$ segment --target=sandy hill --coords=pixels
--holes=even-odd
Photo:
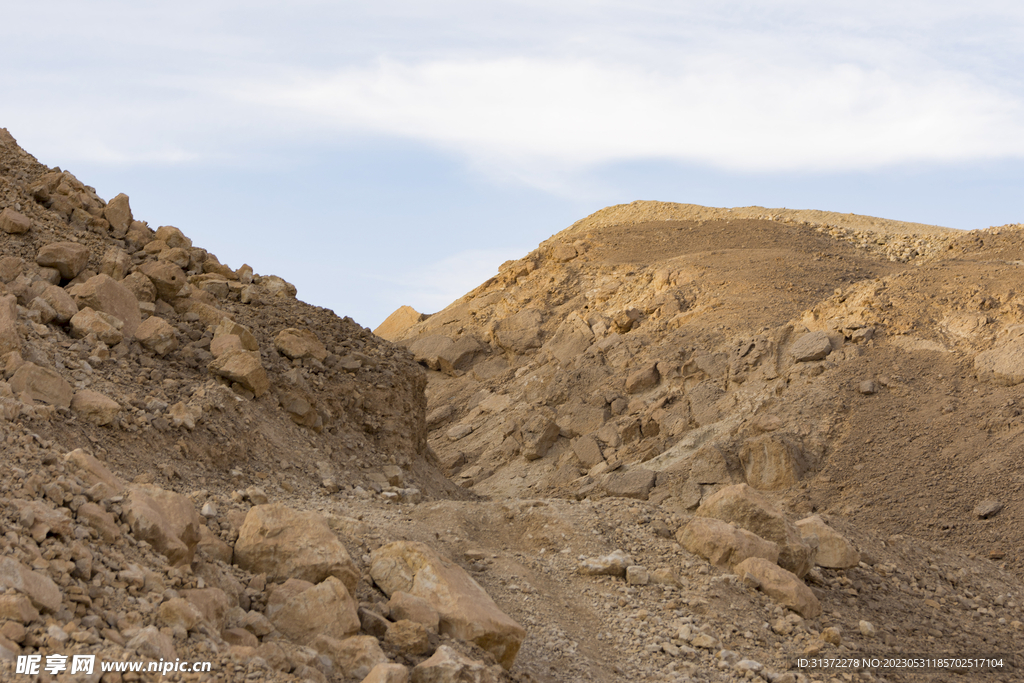
[[[919,654],[1002,655],[987,680],[1020,680],[1013,655],[1022,651],[1019,440],[1017,294],[1018,232],[1010,228],[961,236],[945,229],[822,213],[638,203],[606,209],[574,225],[439,314],[400,310],[375,335],[346,318],[301,302],[289,282],[206,252],[183,230],[139,221],[124,194],[105,200],[69,172],[41,165],[0,128],[0,656],[0,681],[313,681],[319,683],[827,680],[796,657]],[[99,662],[210,662],[210,671],[70,673],[73,655],[95,655]],[[838,672],[839,680],[903,680],[907,673],[857,665]],[[936,671],[930,680],[963,680],[963,674]],[[41,672],[17,673],[34,656]]]

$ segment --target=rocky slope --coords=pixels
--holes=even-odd
[[[105,202],[70,173],[41,165],[0,128],[0,579],[0,680],[446,682],[903,680],[906,672],[850,669],[828,676],[797,666],[797,656],[876,654],[1009,655],[1021,651],[1023,631],[1016,537],[1020,511],[1014,443],[1014,230],[964,240],[942,229],[834,215],[641,203],[604,210],[570,228],[454,305],[428,319],[405,309],[375,336],[352,321],[303,303],[282,279],[227,266],[176,228],[137,221],[124,194]],[[209,661],[209,673],[15,673],[18,656],[94,654],[102,661]],[[932,297],[922,284],[929,277],[951,290]],[[989,674],[991,680],[1016,680],[1020,669]],[[960,674],[934,673],[931,680],[961,680]]]

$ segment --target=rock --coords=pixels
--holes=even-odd
[[[83,419],[96,425],[106,425],[112,422],[121,410],[121,406],[117,402],[98,392],[86,388],[75,393],[70,405],[71,409]]]
[[[112,347],[122,341],[123,335],[120,328],[123,327],[123,322],[111,315],[87,307],[79,310],[70,320],[71,334],[74,338],[83,338],[93,334],[96,339]]]
[[[148,318],[139,325],[135,332],[136,339],[145,348],[158,355],[163,356],[178,348],[177,330],[161,317],[154,315]]]
[[[154,287],[158,298],[169,303],[173,302],[187,283],[186,275],[179,267],[171,263],[164,261],[151,262],[144,263],[139,270],[150,280]]]
[[[821,639],[825,642],[837,647],[842,643],[841,630],[837,627],[827,627],[821,631]]]
[[[988,519],[995,516],[1003,509],[1003,505],[999,500],[993,499],[986,499],[981,502],[975,507],[973,511],[976,516],[981,519]]]
[[[626,572],[627,567],[632,565],[632,559],[623,551],[620,548],[607,555],[600,557],[587,558],[580,563],[579,568],[579,573],[586,576],[597,576],[601,575],[624,576]]]
[[[224,591],[218,588],[203,588],[182,591],[183,597],[196,607],[206,621],[217,631],[222,630],[225,626],[228,614],[232,606],[232,602]]]
[[[374,667],[381,664],[386,664],[389,660],[380,647],[376,638],[372,636],[354,636],[341,640],[328,636],[320,635],[311,642],[310,646],[330,659],[336,670],[343,672],[347,677],[361,679],[367,676]]]
[[[237,349],[248,351],[259,351],[258,341],[248,328],[227,318],[222,318],[217,325],[210,349],[214,357],[219,357],[230,350]]]
[[[342,581],[332,575],[324,581],[293,596],[282,606],[271,614],[268,606],[268,617],[278,631],[288,638],[300,644],[311,643],[318,635],[342,640],[358,633],[360,626],[356,603]]]
[[[125,518],[134,536],[151,544],[156,551],[166,556],[173,567],[191,564],[200,537],[199,532],[201,521],[190,500],[183,495],[162,489],[154,485],[143,484],[131,487],[125,506]]]
[[[188,268],[190,260],[190,254],[186,249],[178,248],[169,248],[162,251],[158,254],[158,260],[169,262],[183,269]]]
[[[127,340],[133,339],[142,320],[139,309],[139,302],[131,290],[106,274],[100,274],[88,279],[84,284],[74,287],[74,297],[79,309],[89,308],[113,316],[122,322],[121,332]]]
[[[818,600],[810,589],[794,574],[763,558],[751,557],[736,565],[733,572],[742,579],[749,575],[757,582],[760,590],[777,602],[795,611],[807,619],[813,619],[822,612]]]
[[[1018,337],[1012,341],[977,355],[974,360],[975,371],[979,381],[986,381],[999,385],[1010,386],[1018,384],[1024,381],[1024,339]]]
[[[21,624],[28,624],[41,618],[37,609],[33,605],[31,600],[26,595],[12,594],[4,594],[0,596],[0,619],[9,620]]]
[[[796,362],[805,362],[822,360],[830,353],[832,349],[830,340],[826,332],[820,330],[804,334],[796,340],[790,349],[789,353]]]
[[[167,244],[169,248],[175,248],[190,249],[193,245],[192,240],[185,236],[180,229],[173,226],[162,226],[157,229],[154,239],[163,241]]]
[[[104,464],[82,449],[76,449],[64,455],[64,464],[68,471],[78,477],[91,492],[97,500],[118,495],[125,489],[125,483],[110,471]]]
[[[656,483],[657,473],[638,466],[632,466],[627,469],[623,468],[600,475],[598,487],[609,496],[647,500],[650,492]]]
[[[388,627],[392,623],[380,615],[373,611],[360,607],[358,611],[362,631],[382,640],[386,633]]]
[[[815,565],[823,567],[841,569],[856,567],[860,561],[860,555],[855,546],[843,536],[827,525],[819,515],[814,515],[798,521],[795,524],[804,539],[809,541],[812,536],[817,538],[817,551],[815,557]]]
[[[473,337],[465,335],[454,341],[445,335],[428,335],[414,340],[405,344],[416,361],[433,370],[437,370],[456,377],[463,370],[467,369],[470,363],[483,348]]]
[[[690,461],[690,468],[689,479],[696,484],[709,485],[724,483],[728,484],[734,481],[733,473],[735,466],[719,447],[712,445],[707,445],[700,448],[693,456]]]
[[[18,321],[17,298],[13,295],[0,296],[0,356],[15,351],[20,351],[22,347],[22,339],[18,327]]]
[[[482,663],[467,657],[446,645],[441,645],[431,657],[414,667],[410,679],[411,683],[499,683],[500,677],[490,670]]]
[[[396,621],[401,620],[407,620],[419,623],[435,633],[439,631],[439,614],[427,599],[401,591],[396,591],[390,597],[388,605],[392,619]]]
[[[35,609],[50,612],[57,612],[61,605],[61,592],[59,587],[47,576],[31,569],[12,557],[5,557],[0,560],[0,588],[7,589],[13,589],[27,597]]]
[[[738,484],[723,488],[705,500],[695,514],[700,517],[711,517],[733,523],[779,545],[779,565],[801,577],[805,575],[813,565],[814,550],[804,543],[800,533],[771,502],[746,484]]]
[[[73,242],[57,242],[46,245],[39,250],[36,257],[36,263],[41,266],[56,268],[63,280],[71,280],[78,276],[85,268],[90,256],[89,248],[81,244]]]
[[[152,281],[144,274],[140,271],[136,271],[125,276],[119,283],[126,287],[140,303],[152,303],[156,301],[157,291]]]
[[[213,360],[209,366],[210,371],[239,384],[258,398],[269,390],[269,380],[257,353],[239,350],[232,350]]]
[[[648,585],[650,582],[650,575],[646,568],[638,565],[633,565],[626,568],[626,583],[629,585]]]
[[[260,284],[270,298],[294,298],[297,294],[297,290],[294,285],[277,276],[271,275],[261,277]]]
[[[533,413],[520,429],[522,440],[521,452],[525,459],[529,461],[540,459],[546,455],[550,447],[559,437],[560,429],[555,421],[543,412],[538,411]]]
[[[27,232],[31,229],[32,223],[30,219],[12,208],[8,207],[3,210],[0,214],[0,229],[9,234],[23,234]]]
[[[202,415],[202,409],[197,406],[191,406],[183,402],[179,402],[169,407],[167,414],[171,421],[171,427],[184,427],[191,432],[196,426],[196,422]]]
[[[740,452],[740,461],[745,472],[747,484],[760,490],[777,490],[795,485],[809,468],[798,439],[785,434],[772,433],[746,440]]]
[[[660,381],[660,376],[655,363],[652,362],[647,366],[636,371],[628,375],[625,381],[625,390],[627,394],[632,394],[641,393],[657,386]]]
[[[108,544],[113,544],[122,534],[113,515],[100,505],[91,502],[87,502],[80,505],[76,513],[78,519],[95,530],[103,541]]]
[[[574,440],[572,447],[573,451],[582,464],[589,469],[605,461],[604,460],[600,447],[592,436],[588,435],[584,435]]]
[[[70,295],[65,289],[55,285],[48,285],[39,296],[44,301],[52,308],[55,313],[55,321],[60,324],[67,324],[79,310],[78,306]]]
[[[230,564],[233,556],[233,551],[232,547],[222,540],[206,526],[200,527],[200,539],[196,547],[212,560],[224,562],[226,564]]]
[[[878,386],[874,380],[863,380],[858,385],[858,392],[863,395],[872,395],[878,392]]]
[[[26,362],[19,367],[10,380],[10,388],[17,395],[24,393],[33,400],[60,408],[69,408],[73,397],[73,391],[69,383],[54,370],[47,367],[40,367],[30,362]]]
[[[407,330],[417,323],[425,319],[425,316],[409,306],[401,306],[386,318],[374,331],[374,335],[393,342],[398,341]]]
[[[255,574],[266,573],[268,581],[280,581],[293,577],[317,584],[330,576],[338,577],[354,595],[359,576],[359,572],[345,548],[322,516],[314,512],[296,511],[279,504],[256,505],[250,509],[240,530],[234,551],[234,562],[240,567]]]
[[[384,663],[375,666],[361,683],[409,683],[409,673],[407,668],[399,664],[389,663]]]
[[[689,551],[724,569],[731,570],[739,563],[751,557],[759,557],[774,563],[778,561],[779,549],[777,544],[766,540],[745,529],[739,528],[719,519],[698,517],[694,517],[687,525],[678,531],[676,537],[679,543]]]
[[[864,620],[860,620],[858,626],[860,633],[865,637],[870,638],[875,636],[876,631],[875,627],[871,622]]]
[[[440,632],[462,640],[472,641],[492,654],[505,669],[510,669],[525,636],[524,629],[500,610],[487,594],[461,567],[442,558],[425,544],[401,541],[388,544],[371,553],[371,578],[389,596],[399,590],[427,599],[440,615]]]
[[[539,310],[530,308],[523,310],[509,317],[494,323],[491,331],[492,339],[496,345],[513,354],[522,354],[534,348],[539,348],[542,344],[542,332],[540,326],[543,320],[543,315]]]
[[[281,353],[291,359],[298,359],[312,357],[319,361],[324,361],[327,355],[327,350],[314,333],[307,329],[287,328],[278,333],[274,341],[275,348]]]
[[[177,657],[172,638],[161,632],[156,626],[149,626],[142,629],[125,645],[125,649],[136,652],[142,657],[152,660],[174,661]]]
[[[423,624],[408,620],[399,620],[389,625],[383,643],[405,656],[412,656],[425,655],[431,651],[429,632]]]
[[[179,627],[187,631],[192,631],[203,619],[203,614],[196,606],[184,598],[180,597],[175,597],[161,603],[158,612],[158,620],[161,625],[171,627]]]
[[[108,202],[103,212],[103,217],[107,220],[110,225],[112,236],[116,238],[122,238],[126,236],[134,221],[131,210],[128,196],[123,193],[120,193]]]

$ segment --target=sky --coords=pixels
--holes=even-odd
[[[248,262],[257,273],[280,275],[297,286],[300,298],[373,328],[400,305],[434,313],[495,274],[502,261],[522,257],[546,238],[604,206],[644,199],[721,206],[753,205],[849,212],[971,230],[1024,220],[1024,4],[1009,2],[763,0],[678,1],[387,1],[374,2],[183,0],[173,3],[52,0],[44,5],[17,3],[5,8],[4,60],[0,70],[0,123],[40,162],[70,171],[105,198],[128,193],[135,217],[155,226],[173,225],[234,268]]]

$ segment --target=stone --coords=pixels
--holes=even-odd
[[[388,627],[392,623],[379,614],[366,608],[360,607],[358,611],[362,631],[368,634],[372,635],[380,640],[384,638]]]
[[[107,425],[114,421],[121,409],[120,404],[101,393],[88,389],[84,389],[75,393],[72,399],[70,407],[80,418],[97,425]]]
[[[124,326],[120,330],[127,340],[133,339],[141,322],[138,300],[130,289],[106,274],[99,274],[88,279],[85,283],[74,288],[73,295],[79,309],[90,308],[96,311],[108,314],[120,320]]]
[[[0,296],[0,355],[22,350],[22,339],[18,327],[18,319],[17,300],[16,296],[9,294]]]
[[[231,546],[224,541],[206,526],[200,527],[200,539],[198,543],[197,548],[203,552],[211,560],[224,562],[226,564],[230,564],[233,556],[233,550]]]
[[[155,236],[155,240],[160,240],[165,242],[169,248],[173,248],[190,249],[193,245],[192,240],[186,237],[181,230],[173,226],[162,226],[157,229]]]
[[[733,473],[734,467],[726,453],[714,445],[706,445],[697,450],[690,460],[690,466],[689,479],[695,483],[704,485],[723,484],[728,484],[734,481]]]
[[[821,609],[818,600],[812,591],[794,574],[763,558],[751,557],[736,565],[733,572],[742,579],[749,575],[756,582],[760,590],[780,604],[798,613],[806,619],[813,619],[820,615]]]
[[[269,296],[273,298],[294,298],[297,294],[297,290],[294,285],[277,276],[271,275],[261,277],[260,284]]]
[[[441,557],[425,544],[398,540],[371,552],[370,574],[376,584],[389,596],[399,590],[427,599],[437,611],[440,617],[439,632],[466,641],[472,641],[492,654],[506,670],[511,667],[525,636],[525,631],[522,627],[500,610],[483,588],[459,566]]]
[[[161,625],[173,628],[178,626],[186,631],[193,631],[203,620],[203,615],[197,607],[185,598],[175,597],[161,603],[158,612],[158,621]]]
[[[182,269],[171,263],[164,261],[150,262],[143,264],[139,270],[150,280],[156,291],[156,297],[171,304],[188,282],[186,276]]]
[[[834,646],[838,647],[842,642],[841,630],[837,627],[831,626],[822,630],[821,635],[821,639],[825,642]]]
[[[289,578],[282,583],[273,587],[269,592],[270,593],[265,611],[266,617],[271,618],[277,612],[286,606],[295,598],[303,592],[314,587],[315,584],[302,580]]]
[[[438,632],[439,626],[439,614],[429,601],[424,598],[401,591],[396,591],[391,595],[388,605],[392,620],[407,620],[422,624],[431,631]]]
[[[21,624],[28,624],[41,618],[37,609],[33,606],[32,602],[26,595],[14,594],[4,594],[0,596],[0,620],[9,620]]]
[[[59,587],[47,576],[31,569],[12,557],[5,557],[0,560],[0,589],[13,589],[28,598],[35,609],[48,612],[57,612],[61,605],[61,592]]]
[[[525,459],[530,461],[542,458],[558,438],[560,433],[560,429],[556,422],[543,412],[539,411],[533,413],[520,429],[522,440],[521,452]]]
[[[877,383],[873,380],[864,380],[858,383],[858,392],[863,395],[872,395],[877,393],[878,389]]]
[[[579,460],[585,467],[589,469],[605,461],[604,460],[601,449],[594,438],[588,434],[575,439],[572,445],[573,451]]]
[[[464,656],[449,646],[441,645],[430,658],[422,662],[413,668],[410,679],[411,683],[499,683],[500,677],[482,663]]]
[[[323,362],[328,354],[326,349],[314,333],[307,329],[287,328],[278,333],[274,341],[275,348],[281,353],[291,359],[314,358],[319,361]]]
[[[660,376],[655,363],[650,363],[649,365],[633,372],[627,376],[624,387],[627,394],[635,394],[650,390],[657,386],[660,381]]]
[[[192,406],[183,402],[178,402],[169,407],[167,415],[170,418],[172,427],[184,427],[191,432],[195,428],[197,421],[202,415],[202,409],[198,406]]]
[[[807,333],[798,338],[791,347],[789,352],[791,357],[797,362],[806,362],[822,360],[830,353],[832,349],[831,342],[826,332],[820,330]]]
[[[122,341],[123,335],[120,328],[124,326],[120,320],[111,315],[86,307],[79,310],[70,320],[71,333],[72,337],[80,339],[91,335],[108,346],[114,346]]]
[[[425,655],[431,651],[429,632],[423,624],[408,620],[399,620],[389,625],[383,643],[405,656],[412,656]]]
[[[580,562],[579,569],[579,573],[586,576],[597,576],[604,575],[617,576],[621,577],[625,575],[627,568],[633,564],[632,560],[623,550],[619,549],[605,556],[588,558]]]
[[[296,511],[279,504],[255,505],[247,514],[234,547],[234,562],[240,567],[255,574],[266,573],[268,581],[282,581],[289,578],[301,579],[316,584],[331,576],[339,578],[353,595],[359,578],[359,572],[344,546],[331,529],[325,518],[314,512]]]
[[[177,349],[179,345],[176,329],[169,323],[161,317],[154,315],[148,318],[139,325],[135,332],[135,338],[145,348],[158,355],[163,356]]]
[[[121,535],[121,531],[113,515],[100,505],[91,502],[87,502],[80,505],[76,513],[77,519],[97,531],[100,538],[107,544],[113,544]]]
[[[198,589],[190,589],[182,591],[182,596],[196,607],[206,621],[217,631],[222,630],[225,626],[229,612],[232,606],[232,602],[224,591],[219,588],[210,587]]]
[[[65,289],[55,285],[48,285],[38,297],[49,304],[55,314],[54,320],[60,324],[67,324],[80,309],[72,297]]]
[[[31,219],[9,207],[3,210],[0,214],[0,229],[9,234],[23,234],[28,232],[32,226]]]
[[[7,284],[13,281],[23,274],[25,266],[23,259],[15,256],[4,256],[0,258],[0,282]]]
[[[39,250],[36,257],[36,263],[41,266],[56,268],[63,280],[71,280],[78,276],[85,268],[90,257],[90,249],[84,245],[73,242],[57,242],[46,245]]]
[[[69,408],[73,397],[73,391],[71,386],[57,371],[47,367],[41,367],[29,362],[25,362],[16,371],[10,380],[10,388],[16,395],[25,394],[34,401],[40,402],[60,408]]]
[[[224,353],[217,350],[217,343],[220,339],[225,351],[235,347],[248,351],[259,351],[258,342],[250,330],[246,327],[227,318],[222,318],[218,322],[211,345],[211,352],[216,358]]]
[[[138,302],[143,303],[152,303],[156,301],[157,291],[152,281],[144,274],[140,271],[136,271],[125,276],[119,283],[125,287],[134,295]]]
[[[974,358],[974,367],[978,380],[990,382],[997,385],[1010,386],[1018,384],[1024,381],[1024,338],[1018,337],[1016,339],[979,354]]]
[[[392,342],[400,340],[407,330],[417,323],[425,319],[425,316],[409,306],[401,306],[391,314],[373,331],[375,335]]]
[[[333,664],[335,669],[344,673],[349,678],[361,679],[367,676],[374,667],[389,661],[378,643],[377,639],[372,636],[354,636],[341,640],[321,634],[310,643],[311,647],[329,658]]]
[[[695,515],[699,517],[710,517],[733,523],[779,546],[779,565],[803,578],[813,565],[814,550],[804,542],[800,533],[770,501],[745,483],[722,488],[703,501]]]
[[[122,493],[126,486],[124,482],[110,471],[104,464],[82,449],[76,449],[64,455],[64,465],[66,469],[80,479],[96,500],[113,497]]]
[[[360,683],[409,683],[409,673],[407,667],[399,664],[391,663],[383,663],[375,666]]]
[[[803,453],[799,440],[788,435],[772,433],[759,436],[745,441],[740,451],[740,462],[744,470],[747,483],[755,489],[764,490],[777,490],[787,488],[796,484],[810,468]]]
[[[498,346],[512,354],[522,354],[532,349],[542,346],[542,332],[540,326],[543,320],[543,314],[539,310],[530,308],[521,311],[507,318],[498,321],[493,324],[491,334],[493,342]]]
[[[1004,507],[1000,501],[995,499],[987,499],[982,501],[975,507],[973,511],[976,516],[981,519],[988,519],[998,514]]]
[[[117,247],[110,247],[105,253],[101,262],[99,272],[108,276],[116,281],[120,281],[127,275],[132,264],[131,256],[128,253]]]
[[[457,376],[461,371],[465,370],[476,356],[484,349],[472,336],[464,335],[455,340],[443,335],[426,335],[406,343],[406,346],[416,361],[433,370],[440,371],[452,376]]]
[[[870,638],[875,636],[876,632],[875,626],[871,622],[864,620],[860,620],[858,626],[860,633],[865,637]]]
[[[817,549],[815,557],[815,565],[823,567],[841,569],[856,567],[860,561],[860,555],[855,546],[841,534],[830,527],[825,522],[819,515],[814,515],[795,522],[803,538],[811,545],[810,538],[815,536],[817,540]]]
[[[209,366],[210,371],[239,384],[258,398],[269,390],[269,380],[257,353],[239,350],[232,350],[211,362]]]
[[[633,565],[626,568],[626,583],[629,585],[648,585],[650,582],[650,574],[647,569],[639,565]]]
[[[119,239],[125,237],[131,227],[134,220],[130,206],[129,198],[125,193],[120,193],[109,201],[103,211],[103,217],[107,220],[110,225],[112,236]]]
[[[281,634],[299,644],[308,644],[318,636],[325,636],[341,640],[357,634],[360,628],[360,623],[357,612],[357,604],[341,580],[333,576],[329,576],[324,581],[290,598],[285,604],[267,616]]]
[[[638,466],[630,466],[600,475],[598,486],[607,496],[629,498],[641,500],[647,500],[651,491],[655,485],[658,473]]]
[[[711,518],[694,517],[689,523],[678,531],[676,537],[679,543],[690,552],[707,560],[714,565],[730,571],[739,563],[751,557],[759,557],[774,563],[778,561],[779,549],[777,544],[766,540],[745,529],[739,528],[722,520]]]
[[[158,253],[158,261],[166,261],[175,265],[185,270],[189,265],[190,259],[190,255],[187,250],[180,248],[168,248]]]
[[[183,495],[162,489],[154,485],[144,484],[131,487],[125,506],[125,518],[135,538],[146,541],[167,558],[174,567],[191,564],[200,537],[199,532],[201,521],[190,500]]]
[[[177,655],[171,636],[161,632],[156,626],[149,626],[142,629],[125,644],[125,649],[136,652],[142,657],[153,660],[173,661],[177,659]]]
[[[225,629],[221,632],[221,636],[226,643],[233,646],[246,647],[254,649],[260,645],[260,641],[255,635],[244,629],[235,627]]]

